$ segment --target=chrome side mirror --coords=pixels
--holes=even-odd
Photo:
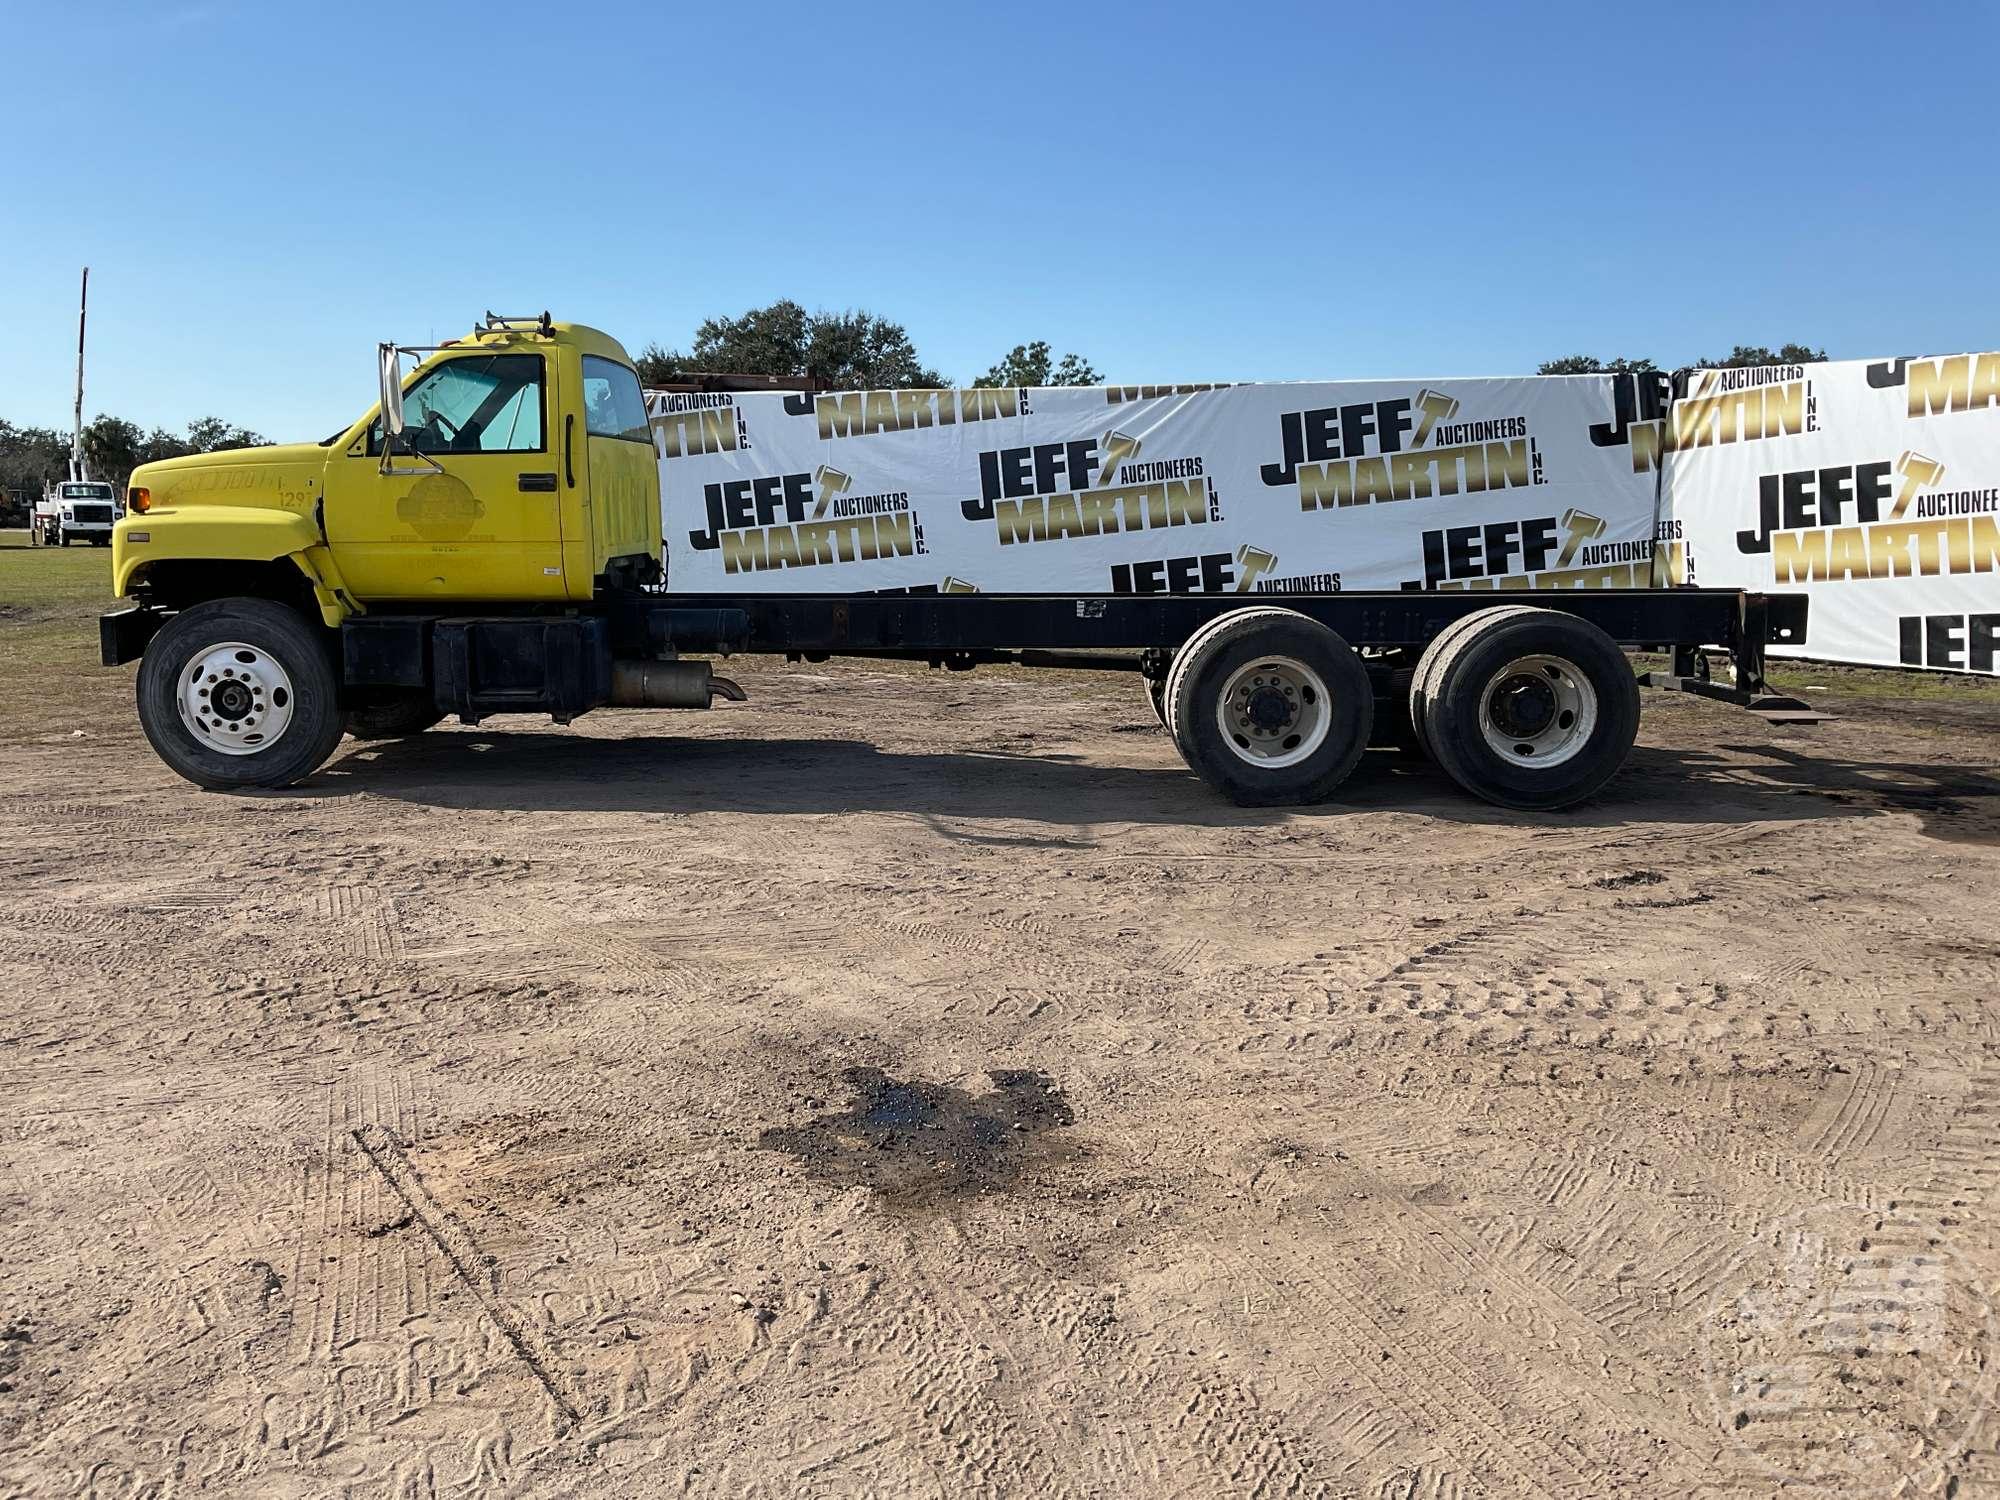
[[[378,347],[378,364],[381,417],[385,433],[384,447],[389,447],[389,440],[402,433],[405,425],[401,385],[400,350],[394,343],[380,343]]]
[[[379,343],[378,348],[378,372],[380,388],[380,421],[382,432],[379,472],[385,477],[425,475],[444,472],[441,464],[427,454],[412,451],[412,444],[400,444],[400,451],[421,460],[422,467],[398,467],[393,459],[399,451],[399,441],[406,430],[400,360],[405,348],[391,343]]]

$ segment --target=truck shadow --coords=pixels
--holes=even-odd
[[[2000,843],[2000,802],[2000,779],[1964,767],[1851,762],[1755,744],[1690,750],[1640,747],[1604,793],[1561,813],[1517,813],[1473,800],[1427,761],[1387,751],[1370,752],[1333,801],[1304,809],[1239,808],[1226,803],[1184,768],[1164,743],[1133,749],[1134,765],[1103,765],[1055,750],[1027,753],[999,748],[905,754],[851,739],[701,738],[659,735],[601,738],[554,732],[477,730],[371,745],[346,744],[343,754],[292,796],[369,794],[445,809],[681,814],[720,811],[753,815],[875,812],[927,818],[1026,821],[1069,829],[1119,822],[1225,828],[1272,826],[1297,817],[1337,817],[1362,811],[1408,811],[1480,826],[1593,827],[1632,822],[1702,825],[1912,812],[1934,838]],[[1044,845],[1077,842],[1067,837],[954,829],[949,834],[960,841]]]

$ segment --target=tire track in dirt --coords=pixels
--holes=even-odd
[[[405,950],[403,919],[399,898],[371,882],[340,881],[323,886],[312,895],[312,915],[341,937],[347,955],[367,968],[392,968],[404,962]]]
[[[1124,933],[1080,935],[1076,930],[1035,916],[1017,915],[970,923],[917,916],[886,918],[881,928],[927,950],[980,959],[1034,977],[1060,994],[1066,986],[1072,997],[1106,985],[1115,987],[1135,973],[1190,981],[1204,979],[1214,946],[1207,938],[1180,934],[1163,943]],[[961,984],[964,979],[951,975],[938,983]]]
[[[420,961],[450,963],[455,972],[515,983],[532,979],[588,978],[655,992],[665,997],[688,1001],[712,997],[744,982],[721,966],[670,956],[680,929],[666,928],[667,952],[654,945],[651,934],[635,937],[626,921],[578,921],[575,913],[558,909],[527,893],[513,890],[499,906],[477,905],[457,897],[435,897],[430,904],[456,931],[404,953]]]
[[[1216,1252],[1218,1259],[1276,1303],[1303,1302],[1321,1328],[1361,1334],[1360,1345],[1380,1353],[1374,1361],[1363,1359],[1348,1340],[1317,1342],[1315,1351],[1340,1368],[1351,1385],[1364,1389],[1408,1431],[1420,1432],[1484,1473],[1506,1479],[1521,1493],[1537,1496],[1592,1496],[1596,1479],[1578,1460],[1556,1446],[1537,1415],[1501,1404],[1490,1378],[1482,1380],[1447,1348],[1400,1335],[1383,1304],[1381,1290],[1356,1276],[1337,1256],[1314,1256],[1305,1264],[1248,1244]],[[1379,1370],[1394,1366],[1394,1379]]]
[[[1922,1172],[1915,1185],[1896,1197],[1897,1210],[1923,1214],[1934,1221],[1966,1219],[1971,1211],[1987,1210],[1994,1201],[1994,1189],[2000,1185],[2000,1054],[1990,1042],[1981,1048],[1980,1060],[1944,1134],[1911,1165]],[[1977,1220],[1988,1236],[1995,1232],[1994,1214],[1985,1211]]]
[[[1866,1153],[1895,1103],[1900,1071],[1864,1059],[1845,1074],[1845,1087],[1827,1090],[1799,1132],[1799,1149],[1810,1157],[1843,1160]]]
[[[1149,1476],[1148,1493],[1166,1495],[1238,1494],[1260,1496],[1318,1496],[1326,1494],[1325,1471],[1353,1467],[1352,1454],[1330,1457],[1261,1403],[1253,1391],[1228,1371],[1167,1357],[1164,1350],[1115,1337],[1117,1326],[1083,1310],[1104,1300],[1087,1289],[1061,1290],[1060,1285],[1011,1274],[996,1282],[970,1285],[947,1269],[976,1258],[954,1230],[923,1256],[922,1295],[956,1327],[963,1342],[995,1353],[1001,1363],[995,1385],[1027,1390],[1031,1371],[1044,1368],[1080,1343],[1104,1342],[1121,1370],[1121,1383],[1146,1397],[1148,1407],[1175,1413],[1163,1431],[1148,1422],[1135,1433],[1128,1424],[1111,1436],[1098,1424],[1069,1460],[1087,1479],[1085,1493],[1110,1493],[1131,1487],[1137,1474]],[[1054,1452],[1079,1443],[1048,1420],[1038,1402],[1029,1400],[1019,1408],[1036,1428],[1037,1442]]]
[[[322,1085],[325,1099],[319,1152],[301,1167],[293,1283],[306,1316],[297,1326],[301,1361],[335,1360],[346,1346],[364,1340],[381,1340],[433,1308],[435,1290],[431,1257],[393,1229],[402,1217],[393,1194],[357,1153],[355,1131],[385,1127],[412,1143],[425,1139],[436,1105],[427,1081],[365,1057]]]
[[[1174,1487],[1171,1493],[1195,1497],[1224,1493],[1268,1500],[1272,1497],[1325,1497],[1335,1492],[1329,1486],[1335,1476],[1318,1472],[1321,1460],[1303,1437],[1288,1429],[1283,1419],[1260,1404],[1239,1382],[1208,1374],[1188,1381],[1192,1392],[1184,1391],[1171,1429],[1181,1453],[1196,1460],[1184,1466],[1207,1471]]]
[[[878,1334],[894,1353],[893,1378],[911,1409],[920,1412],[932,1432],[923,1444],[940,1463],[947,1493],[1082,1495],[1069,1474],[1069,1463],[1054,1454],[1037,1402],[1008,1403],[1003,1396],[1021,1365],[1002,1330],[991,1319],[981,1318],[983,1338],[969,1335],[965,1326],[968,1304],[980,1301],[979,1288],[965,1285],[963,1270],[948,1291],[930,1278],[920,1257],[911,1257],[907,1287]]]
[[[1484,1489],[1446,1471],[1428,1466],[1419,1466],[1385,1477],[1368,1492],[1367,1500],[1477,1500],[1486,1493]]]
[[[1381,1261],[1423,1285],[1479,1288],[1482,1301],[1479,1342],[1501,1358],[1540,1355],[1543,1368],[1556,1347],[1573,1378],[1569,1388],[1608,1425],[1669,1436],[1683,1452],[1696,1451],[1713,1436],[1686,1424],[1674,1399],[1674,1380],[1638,1348],[1606,1331],[1599,1308],[1580,1305],[1541,1272],[1542,1266],[1519,1253],[1520,1246],[1491,1241],[1372,1169],[1365,1154],[1349,1149],[1346,1163],[1316,1168],[1308,1178],[1311,1195],[1395,1204],[1393,1212],[1370,1221],[1371,1241]],[[1441,1349],[1452,1345],[1452,1332],[1441,1326],[1427,1333],[1414,1329],[1405,1339],[1428,1339]],[[1303,1251],[1299,1259],[1317,1275],[1321,1260],[1341,1257],[1342,1250]],[[1572,1172],[1565,1183],[1573,1198],[1589,1184]]]
[[[576,1401],[556,1372],[555,1354],[543,1345],[533,1322],[521,1316],[500,1293],[498,1274],[490,1270],[494,1258],[484,1253],[458,1216],[437,1200],[409,1160],[401,1142],[382,1125],[372,1122],[355,1127],[349,1135],[381,1178],[408,1209],[487,1316],[546,1393],[558,1420],[557,1435],[577,1425],[581,1418]]]
[[[1513,1258],[1528,1274],[1567,1298],[1611,1340],[1627,1336],[1644,1318],[1700,1304],[1741,1241],[1699,1209],[1720,1207],[1717,1194],[1669,1179],[1621,1146],[1576,1140],[1562,1156],[1523,1183],[1526,1197],[1539,1211],[1482,1222],[1476,1230],[1494,1258]],[[1637,1202],[1649,1206],[1636,1214],[1626,1206]]]

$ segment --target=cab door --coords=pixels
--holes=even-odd
[[[325,530],[349,588],[363,600],[482,599],[560,599],[565,592],[558,464],[550,443],[551,414],[559,409],[556,362],[541,351],[468,349],[422,367],[404,392],[405,431],[397,436],[388,474],[381,473],[382,425],[378,417],[326,469]]]
[[[578,596],[588,598],[590,582],[616,559],[662,560],[659,466],[639,377],[630,367],[606,357],[584,354],[579,362],[585,434],[582,457],[586,483],[586,536],[571,536],[571,582],[585,584]]]

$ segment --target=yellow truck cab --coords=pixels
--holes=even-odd
[[[128,513],[113,531],[113,594],[133,605],[103,619],[103,656],[108,663],[144,656],[140,685],[141,719],[155,746],[174,769],[203,785],[282,784],[318,766],[346,726],[368,733],[423,728],[443,716],[423,682],[369,682],[329,659],[330,682],[315,669],[358,619],[433,618],[439,610],[470,606],[558,612],[588,603],[604,588],[636,589],[657,579],[662,553],[658,474],[639,377],[620,343],[592,327],[552,322],[546,313],[530,320],[489,317],[468,336],[431,350],[405,379],[398,345],[380,346],[382,401],[323,442],[220,451],[143,465],[130,476]]]
[[[387,601],[588,601],[604,575],[651,564],[660,553],[658,482],[640,383],[629,357],[616,341],[592,328],[552,322],[492,319],[467,338],[439,347],[399,386],[406,424],[385,457],[381,404],[318,444],[279,445],[195,455],[144,465],[130,476],[131,513],[114,534],[114,594],[180,603],[190,592],[208,598],[223,574],[262,575],[285,598],[308,587],[327,626]]]

